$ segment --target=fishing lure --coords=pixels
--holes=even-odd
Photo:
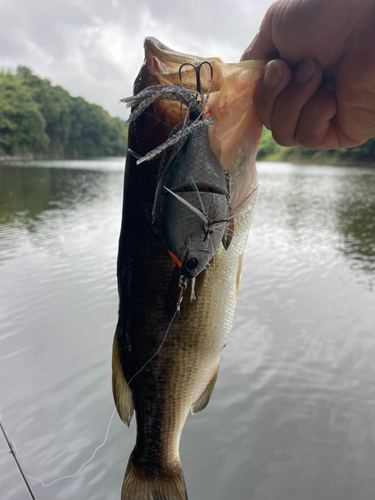
[[[189,112],[189,118],[182,121],[172,130],[166,142],[157,147],[142,158],[138,158],[137,164],[150,160],[162,153],[153,210],[153,223],[157,228],[168,251],[179,267],[186,278],[192,279],[199,275],[209,264],[222,241],[224,248],[228,248],[230,241],[229,227],[230,223],[230,189],[229,172],[224,172],[218,159],[212,151],[209,140],[209,125],[215,121],[211,118],[203,118],[205,108],[209,95],[209,86],[206,97],[201,92],[200,70],[207,64],[213,77],[213,67],[208,61],[195,65],[186,62],[179,69],[180,82],[182,69],[186,66],[192,66],[196,74],[196,90],[181,85],[149,87],[135,96],[123,100],[129,106],[134,106],[129,121],[133,121],[157,99],[174,99],[185,105]],[[173,146],[167,162],[166,150]]]

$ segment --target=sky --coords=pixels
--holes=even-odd
[[[267,9],[273,2],[269,0],[186,0],[182,2],[172,0],[0,0],[0,68],[14,71],[18,65],[27,66],[38,76],[49,79],[53,85],[60,85],[74,96],[82,96],[88,101],[101,105],[113,115],[125,118],[128,114],[119,99],[131,95],[133,82],[143,61],[143,41],[146,36],[154,36],[172,49],[204,57],[216,56],[227,62],[237,62],[243,51],[252,40]]]

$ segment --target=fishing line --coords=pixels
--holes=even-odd
[[[41,479],[28,475],[24,475],[17,460],[13,450],[7,438],[8,445],[15,459],[26,484],[27,485],[33,500],[36,500],[32,493],[30,488],[27,482],[26,477],[41,484],[45,489],[65,479],[73,478],[79,475],[86,465],[88,465],[94,458],[98,450],[102,448],[106,444],[113,419],[117,409],[115,407],[110,418],[104,440],[94,451],[91,456],[90,459],[83,463],[76,473],[61,477],[50,482],[46,482]],[[176,310],[168,326],[167,330],[159,347],[150,359],[143,365],[141,369],[136,372],[129,381],[128,384],[154,359],[161,349],[166,339],[173,322],[176,316],[180,311],[180,306],[182,301],[183,293],[186,288],[186,281],[180,281],[180,286],[181,290],[179,299],[176,306]],[[2,411],[0,406],[1,415],[0,422],[1,427],[5,437],[5,432],[1,425]]]
[[[145,111],[142,113],[151,117],[155,120],[166,126],[168,129],[172,130],[173,127],[162,120],[158,118],[152,114],[150,113],[146,113]]]
[[[47,483],[40,479],[27,475],[28,478],[40,483],[46,488],[51,486],[56,483],[62,480],[69,478],[73,478],[77,476],[83,469],[84,467],[90,463],[93,459],[98,450],[103,447],[106,443],[113,418],[115,414],[116,410],[116,408],[114,408],[109,422],[104,440],[94,451],[90,459],[82,464],[78,471],[75,473],[71,475],[67,475],[57,479],[51,482]]]
[[[104,439],[102,443],[95,449],[90,458],[90,459],[83,463],[77,472],[73,474],[64,476],[50,482],[46,482],[41,479],[35,478],[34,477],[24,473],[20,464],[19,460],[19,456],[14,439],[10,435],[6,433],[2,422],[3,418],[3,413],[1,405],[0,407],[0,427],[9,448],[27,488],[31,498],[34,500],[36,499],[27,480],[27,478],[40,483],[45,488],[49,487],[58,482],[64,479],[76,477],[83,469],[87,465],[92,461],[96,454],[98,450],[106,444],[113,419],[116,412],[116,407],[112,412]]]
[[[95,449],[90,458],[90,459],[83,463],[77,472],[56,479],[50,482],[46,482],[42,479],[31,476],[24,473],[18,460],[18,453],[13,439],[7,435],[2,424],[3,413],[1,405],[0,408],[0,427],[11,453],[12,454],[32,500],[36,500],[36,499],[27,480],[27,478],[39,483],[45,488],[47,488],[65,479],[73,478],[79,475],[86,465],[88,465],[94,458],[98,450],[102,448],[106,444],[113,419],[116,412],[116,408],[114,408],[109,421],[103,442]],[[181,276],[179,285],[180,287],[180,295],[176,305],[176,310],[173,315],[171,320],[169,323],[165,334],[160,345],[157,350],[153,355],[131,378],[128,383],[129,386],[132,381],[156,356],[160,351],[167,337],[171,327],[177,315],[180,311],[180,307],[182,302],[184,292],[187,286],[187,279]],[[13,447],[10,441],[11,439],[13,443]]]
[[[171,326],[175,318],[179,311],[179,304],[177,304],[176,311],[175,311],[171,320],[168,326],[167,330],[161,343],[159,347],[155,353],[153,355],[141,368],[141,369],[132,376],[128,383],[129,386],[131,382],[151,361],[152,361],[159,352],[161,349],[166,339],[169,332]]]
[[[2,409],[0,406],[0,427],[3,433],[6,440],[11,453],[12,454],[31,497],[33,500],[37,500],[36,499],[26,478],[28,478],[32,480],[40,483],[45,488],[49,487],[58,482],[64,479],[76,477],[83,469],[87,465],[92,461],[96,454],[98,450],[106,444],[108,437],[111,425],[116,411],[116,407],[112,412],[105,436],[103,441],[94,451],[89,460],[83,463],[77,472],[73,474],[64,476],[50,482],[46,482],[41,479],[35,478],[34,477],[24,473],[18,460],[19,455],[15,445],[15,441],[10,435],[6,433],[4,428],[2,424]],[[11,440],[13,444],[13,447],[10,442]]]
[[[226,223],[232,219],[233,219],[242,215],[246,214],[249,209],[249,207],[244,210],[243,212],[236,212],[246,201],[250,200],[251,196],[259,189],[260,185],[260,182],[251,192],[251,193],[244,198],[232,211],[232,215],[227,218],[228,219],[222,220],[218,220],[212,219],[212,225],[218,225],[216,224]]]

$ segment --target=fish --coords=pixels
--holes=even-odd
[[[255,156],[263,126],[255,113],[252,100],[254,89],[265,61],[246,61],[228,65],[215,57],[203,58],[174,51],[151,36],[144,41],[145,60],[134,83],[134,97],[157,88],[163,90],[159,98],[132,105],[132,112],[141,105],[139,113],[129,125],[128,150],[125,169],[123,206],[117,265],[119,312],[112,353],[112,387],[115,404],[120,418],[128,427],[135,411],[137,429],[135,446],[129,458],[121,492],[121,500],[187,500],[187,493],[179,453],[180,438],[188,413],[196,414],[207,406],[217,380],[221,353],[226,344],[232,324],[242,266],[242,258],[258,195]],[[198,198],[204,191],[201,180],[189,163],[194,151],[194,143],[201,138],[209,146],[208,156],[213,155],[214,170],[220,167],[227,182],[219,187],[226,201],[218,211],[224,230],[207,266],[191,275],[167,246],[173,246],[174,237],[181,240],[181,228],[176,232],[168,227],[170,217],[182,212],[182,226],[191,226],[192,216],[200,218],[189,205],[198,210]],[[184,170],[193,174],[181,183],[191,185],[192,190],[172,190],[180,181],[176,177]],[[212,69],[202,70],[198,90],[196,67],[207,61]],[[193,109],[198,99],[202,117]],[[198,243],[191,240],[188,246],[192,252]],[[177,127],[186,137],[175,137]],[[200,210],[203,218],[207,209],[203,203]]]

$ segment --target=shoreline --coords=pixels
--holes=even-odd
[[[79,157],[61,157],[53,155],[47,155],[25,156],[20,155],[14,156],[9,155],[7,156],[0,155],[0,163],[3,162],[29,161],[71,161],[88,160],[92,160],[100,158],[102,159],[109,158],[123,158],[127,155],[113,156],[101,156]]]
[[[363,167],[370,167],[375,168],[375,161],[371,162],[372,161],[332,161],[321,159],[267,159],[263,158],[258,160],[256,158],[256,163],[285,163],[305,165],[319,165],[340,166]],[[65,161],[87,160],[101,158],[101,159],[110,158],[116,158],[111,156],[92,157],[66,158],[53,155],[43,155],[27,156],[17,155],[13,156],[9,155],[0,155],[0,163],[5,162],[28,161],[52,161],[56,160]],[[124,154],[117,157],[120,158],[124,158]]]
[[[256,163],[285,163],[307,165],[313,165],[340,166],[363,167],[371,167],[375,168],[375,162],[365,161],[359,161],[361,160],[355,161],[354,160],[348,161],[337,161],[305,159],[280,159],[282,160],[274,159],[262,159],[260,160],[256,160]]]

